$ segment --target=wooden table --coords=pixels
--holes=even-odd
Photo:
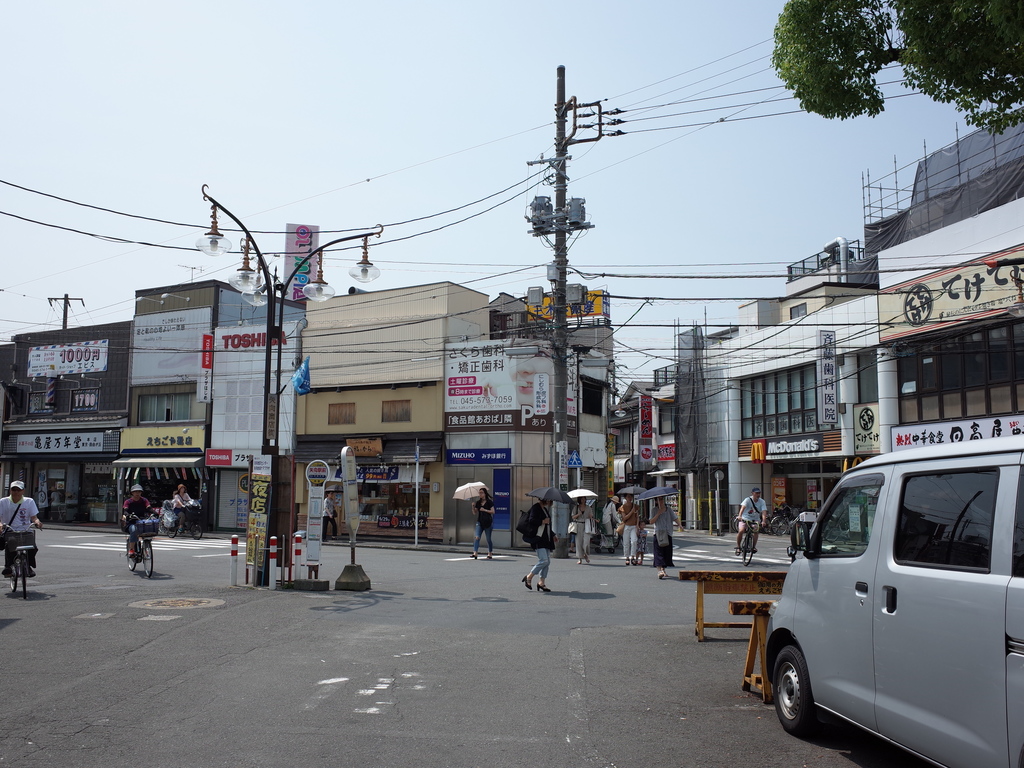
[[[679,580],[697,581],[695,633],[699,641],[705,640],[704,627],[723,628],[750,628],[751,622],[714,622],[704,621],[704,594],[754,595],[780,595],[786,575],[786,571],[690,571],[680,570]]]
[[[771,677],[770,671],[765,668],[767,629],[770,608],[774,601],[749,600],[751,601],[729,601],[729,613],[733,615],[748,615],[753,617],[745,662],[742,686],[742,691],[760,692],[764,703],[771,703],[773,699]],[[754,671],[760,659],[760,671]]]

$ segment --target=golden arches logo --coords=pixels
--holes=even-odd
[[[767,459],[767,439],[753,440],[750,447],[750,458],[753,463],[765,463]]]

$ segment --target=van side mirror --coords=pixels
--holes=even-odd
[[[815,559],[818,554],[810,544],[810,532],[813,524],[809,522],[803,522],[798,520],[793,523],[790,532],[790,545],[787,549],[787,553],[790,557],[791,561],[795,560],[797,553],[802,551],[807,559]]]

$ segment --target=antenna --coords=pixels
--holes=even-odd
[[[206,268],[202,266],[198,266],[182,265],[177,265],[182,268],[190,270],[190,282],[194,282],[194,277],[197,270],[200,274],[204,272]]]

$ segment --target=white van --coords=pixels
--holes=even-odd
[[[938,765],[953,768],[1017,768],[1024,765],[1024,435],[899,451],[870,459],[845,474],[830,495],[808,535],[794,536],[791,567],[769,623],[766,666],[772,673],[776,710],[784,728],[795,735],[808,735],[818,726],[819,716],[834,714]]]

